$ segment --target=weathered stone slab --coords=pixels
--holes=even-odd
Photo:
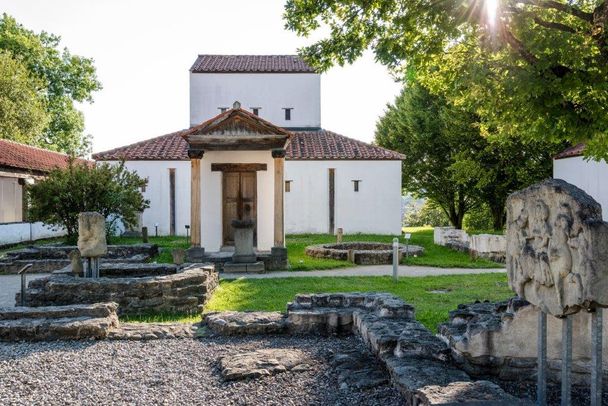
[[[107,334],[107,339],[116,340],[131,340],[135,341],[142,340],[190,338],[195,336],[198,327],[188,323],[121,323],[119,327],[113,329]]]
[[[550,179],[510,195],[507,202],[507,271],[511,288],[521,297],[552,315],[562,315],[575,313],[582,309],[608,306],[608,224],[602,221],[601,206],[593,198],[577,187],[559,179]]]
[[[349,387],[359,389],[368,389],[377,387],[388,382],[390,377],[376,357],[366,351],[352,350],[348,352],[343,352],[335,355],[332,360],[332,367],[338,372],[338,381],[340,388]]]
[[[286,332],[286,317],[283,313],[277,312],[219,312],[217,313],[209,313],[204,315],[204,321],[206,326],[214,333],[224,335],[272,334],[278,334]]]
[[[78,243],[78,248],[83,258],[104,256],[107,252],[107,248],[105,222],[105,218],[100,214],[96,212],[84,212],[79,214],[78,223],[79,232]]]
[[[230,355],[222,358],[220,362],[221,374],[225,380],[238,380],[273,375],[289,371],[298,372],[310,369],[310,362],[303,351],[296,349],[264,349],[251,352]]]
[[[454,362],[472,376],[496,376],[508,380],[534,380],[537,366],[537,346],[538,308],[519,298],[513,298],[509,301],[494,303],[488,302],[460,305],[458,309],[450,312],[449,322],[439,325],[439,335],[449,344]],[[572,316],[573,328],[573,342],[578,343],[573,348],[573,383],[588,384],[591,367],[589,361],[591,357],[590,316],[587,312],[580,312]],[[547,317],[547,354],[549,365],[548,378],[553,381],[559,381],[559,362],[561,355],[562,324],[560,319],[553,317]],[[605,311],[603,324],[604,336],[608,336],[608,315]],[[604,380],[608,382],[608,359],[604,358]],[[608,343],[604,340],[603,351],[608,353]]]
[[[18,341],[23,340],[38,341],[92,339],[101,339],[106,338],[111,330],[118,327],[119,323],[116,311],[117,303],[98,303],[91,305],[61,306],[54,307],[32,308],[21,307],[0,309],[0,341]]]

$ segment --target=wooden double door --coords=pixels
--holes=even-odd
[[[256,221],[257,217],[257,179],[255,171],[244,171],[240,172],[223,172],[223,242],[225,246],[234,246],[234,229],[231,224],[233,220],[237,219],[242,220],[251,220]],[[254,244],[257,244],[257,224],[254,230]]]

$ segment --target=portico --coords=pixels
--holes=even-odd
[[[289,141],[290,133],[240,108],[240,104],[236,101],[233,108],[195,127],[184,131],[182,136],[188,144],[188,156],[191,162],[190,203],[191,247],[189,251],[191,258],[203,258],[205,250],[210,251],[230,250],[234,243],[233,220],[251,220],[255,221],[254,244],[258,251],[271,251],[275,254],[285,257],[284,218],[284,171],[285,149]]]

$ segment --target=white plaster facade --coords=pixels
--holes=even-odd
[[[19,183],[19,178],[13,177],[4,177],[0,176],[0,223],[21,222],[22,220],[22,211],[23,209],[22,204],[23,200],[22,193],[22,187]]]
[[[399,161],[285,161],[285,181],[291,181],[290,191],[285,193],[285,232],[289,234],[308,233],[327,233],[329,229],[329,180],[328,169],[335,168],[335,228],[342,227],[346,233],[401,234],[401,174]],[[270,250],[273,242],[273,189],[273,177],[274,163],[269,151],[208,151],[201,161],[201,198],[202,244],[208,251],[220,250],[222,242],[222,172],[211,172],[211,163],[266,163],[268,170],[257,172],[257,202],[258,250]],[[150,207],[143,212],[142,225],[148,227],[150,235],[154,235],[156,223],[159,235],[168,235],[170,230],[169,189],[169,169],[175,169],[176,185],[176,235],[186,235],[185,225],[190,225],[190,161],[126,161],[126,167],[149,180],[143,197],[150,200]],[[359,191],[355,192],[352,180],[360,180]]]
[[[608,221],[608,164],[604,161],[587,161],[581,156],[576,156],[567,158],[555,159],[553,165],[553,177],[564,180],[582,189],[595,199],[602,207],[604,221]]]
[[[287,233],[327,233],[329,229],[329,168],[335,168],[335,228],[341,228],[347,233],[401,234],[401,161],[354,161],[323,160],[319,161],[287,161],[285,167],[285,181],[291,181],[290,191],[285,193],[285,227]],[[353,180],[359,180],[359,191],[355,193]]]
[[[244,109],[260,108],[259,113],[260,117],[280,127],[308,127],[319,128],[321,124],[320,89],[320,75],[311,73],[196,73],[190,72],[190,125],[194,126],[220,113],[220,108],[231,108],[235,101],[239,101]],[[292,108],[290,121],[285,120],[284,108]]]

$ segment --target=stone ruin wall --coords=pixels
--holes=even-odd
[[[208,301],[219,282],[219,276],[212,266],[203,266],[194,264],[187,267],[181,272],[170,275],[141,277],[103,278],[96,279],[80,278],[59,274],[31,281],[26,292],[26,306],[53,306],[96,303],[103,302],[118,302],[118,314],[123,315],[133,315],[155,313],[200,313],[204,304]],[[16,294],[16,302],[20,303],[20,293]]]
[[[439,326],[439,335],[451,348],[453,360],[471,376],[497,376],[505,380],[535,379],[537,363],[537,347],[538,308],[518,298],[514,298],[509,301],[495,303],[485,302],[460,305],[458,309],[450,312],[449,321]],[[573,315],[573,355],[572,377],[574,383],[589,383],[591,349],[590,330],[590,318],[588,314],[580,313]],[[556,382],[560,381],[561,357],[561,320],[555,317],[547,316],[547,338],[548,378]],[[603,335],[608,336],[608,315],[605,311],[603,319]],[[608,383],[608,357],[603,359],[604,367],[604,381]],[[603,352],[608,354],[608,340],[603,340]]]
[[[434,244],[444,246],[459,251],[468,253],[473,257],[485,258],[497,262],[505,263],[506,254],[506,239],[504,235],[484,234],[470,235],[463,230],[457,229],[453,227],[434,227]]]

